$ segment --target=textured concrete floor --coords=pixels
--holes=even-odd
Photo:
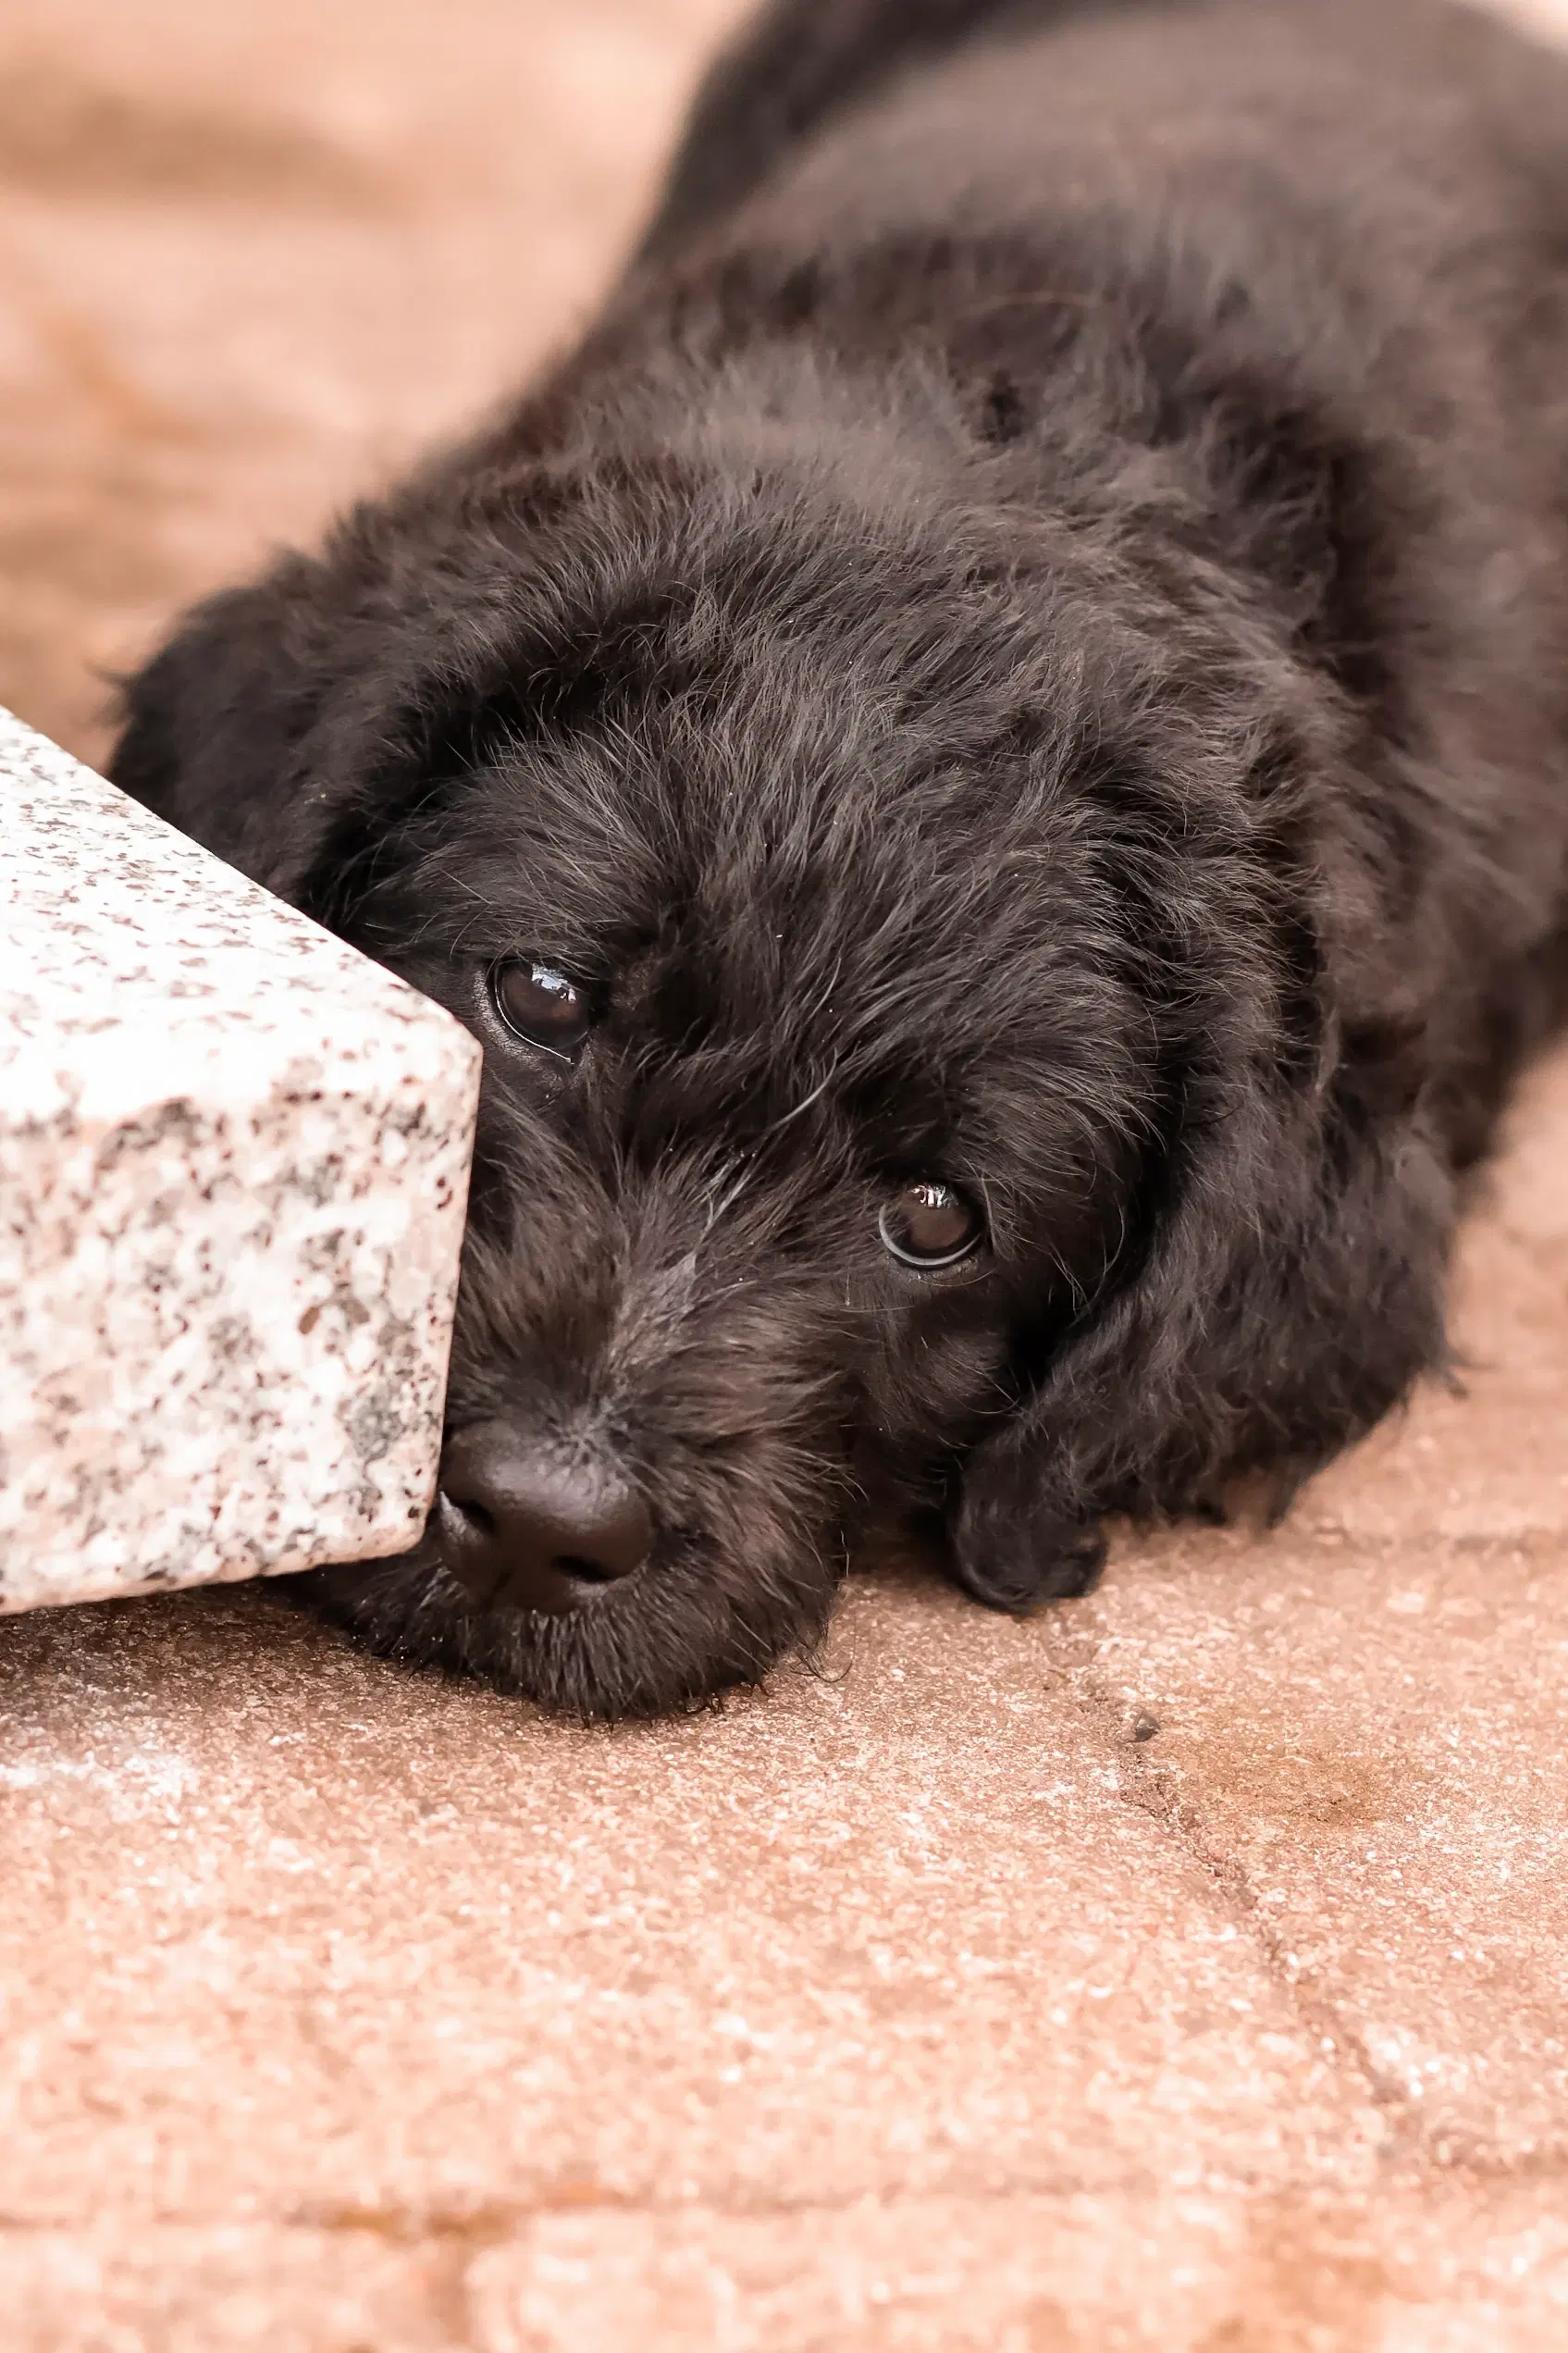
[[[0,2341],[10,2353],[1512,2353],[1568,2340],[1568,1059],[1534,1080],[1461,1269],[1467,1394],[1435,1394],[1315,1486],[1280,1534],[1122,1539],[1102,1594],[1025,1629],[994,1620],[919,1577],[864,1581],[843,1613],[829,1669],[690,1723],[588,1733],[364,1659],[259,1588],[0,1622]],[[13,0],[0,26],[0,696],[91,756],[103,748],[101,667],[130,660],[164,613],[482,402],[568,325],[632,217],[680,93],[728,0]]]

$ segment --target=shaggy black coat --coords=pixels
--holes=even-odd
[[[408,1558],[319,1579],[321,1595],[378,1645],[471,1666],[559,1706],[613,1714],[689,1703],[814,1638],[869,1511],[941,1515],[961,1584],[1008,1610],[1083,1587],[1098,1565],[1105,1514],[1214,1510],[1243,1474],[1288,1492],[1444,1360],[1443,1280],[1460,1178],[1485,1148],[1512,1072],[1563,1010],[1568,878],[1568,70],[1507,31],[1432,1],[1126,6],[1023,0],[778,0],[709,79],[646,242],[582,345],[501,421],[265,577],[207,603],[132,684],[115,777],[150,805],[449,1005],[484,1037],[488,1068],[448,1428],[489,1424],[634,1482],[655,1532],[646,1567],[562,1615],[478,1607],[447,1571],[438,1531]],[[595,1020],[575,1068],[509,1035],[487,984],[499,960],[534,956],[572,977]],[[944,1183],[984,1224],[984,1245],[948,1269],[911,1269],[879,1241],[879,1209],[920,1180]]]

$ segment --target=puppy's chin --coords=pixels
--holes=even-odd
[[[480,1677],[495,1687],[578,1720],[617,1720],[689,1710],[736,1686],[756,1683],[786,1655],[813,1652],[825,1631],[844,1570],[842,1543],[826,1529],[813,1557],[791,1562],[787,1575],[759,1576],[756,1566],[736,1565],[729,1575],[693,1559],[654,1567],[575,1609],[557,1615],[475,1605],[427,1546],[396,1558],[316,1571],[279,1580],[293,1598],[349,1630],[380,1654]]]

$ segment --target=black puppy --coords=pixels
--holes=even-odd
[[[853,1536],[871,1510],[944,1516],[955,1576],[981,1600],[1018,1610],[1093,1579],[1107,1511],[1213,1510],[1241,1474],[1290,1485],[1383,1415],[1443,1353],[1442,1282],[1459,1177],[1485,1148],[1511,1071],[1562,1010],[1568,901],[1568,70],[1496,27],[1438,5],[1072,6],[1022,0],[780,0],[710,79],[645,245],[584,343],[502,423],[265,578],[206,604],[131,686],[118,782],[454,1009],[485,1040],[487,1077],[439,1505],[416,1553],[312,1582],[376,1645],[473,1666],[554,1704],[601,1714],[661,1709],[750,1677],[821,1629]]]

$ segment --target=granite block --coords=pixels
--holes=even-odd
[[[477,1088],[479,1047],[452,1017],[194,845],[7,714],[0,714],[0,1612],[395,1553],[416,1537],[433,1492]]]

